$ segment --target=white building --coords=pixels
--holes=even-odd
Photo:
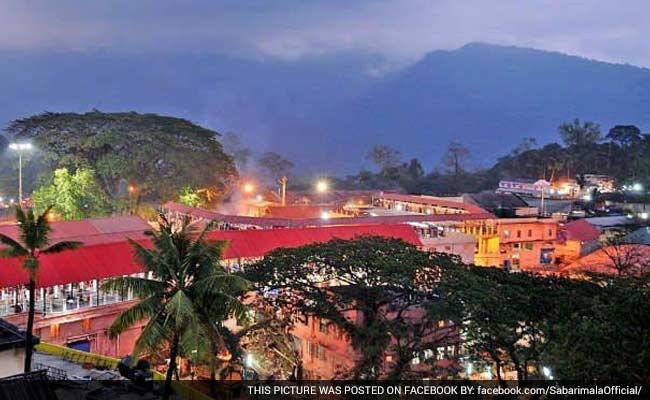
[[[547,196],[551,195],[551,184],[547,181],[542,179],[538,180],[516,179],[514,180],[500,180],[497,192],[508,193],[513,193],[522,195],[535,197]]]

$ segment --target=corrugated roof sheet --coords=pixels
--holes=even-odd
[[[409,195],[394,193],[382,193],[376,197],[379,198],[404,202],[409,202],[432,206],[443,207],[460,210],[470,213],[484,213],[487,211],[471,203],[444,200],[418,195]]]
[[[51,223],[52,230],[50,237],[52,243],[60,241],[81,241],[88,245],[93,244],[110,243],[118,241],[123,241],[127,236],[136,239],[145,237],[142,233],[152,227],[144,220],[136,216],[118,216],[66,221],[55,221]],[[0,233],[7,235],[15,239],[19,236],[18,226],[14,225],[5,225],[0,227]]]
[[[272,250],[283,247],[290,248],[318,242],[326,242],[334,238],[349,239],[365,235],[374,235],[401,239],[417,246],[421,244],[415,231],[407,225],[373,225],[369,226],[358,226],[282,229],[227,231],[213,231],[208,234],[209,239],[229,242],[224,255],[225,259],[249,258],[260,257]],[[45,254],[40,257],[41,264],[37,286],[42,287],[112,277],[141,272],[141,267],[133,260],[133,247],[124,240],[118,242],[89,245],[73,250],[56,254]],[[16,258],[2,260],[2,273],[0,273],[0,288],[21,285],[28,282],[28,273],[22,269],[22,261]],[[138,241],[148,246],[150,242],[147,238]]]
[[[250,217],[244,216],[228,215],[202,209],[190,207],[174,202],[169,202],[162,205],[162,209],[209,220],[214,220],[226,223],[258,226],[265,227],[294,227],[327,226],[401,224],[412,222],[436,222],[461,221],[495,219],[495,215],[485,212],[484,210],[480,213],[458,214],[405,215],[401,215],[366,217],[346,217],[325,219],[317,218],[301,219],[297,220],[284,218]]]

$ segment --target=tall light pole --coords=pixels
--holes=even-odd
[[[32,146],[31,143],[12,143],[8,146],[12,150],[17,151],[19,158],[19,207],[22,207],[23,201],[22,176],[22,157],[23,151],[31,150]]]
[[[282,176],[279,180],[278,178],[278,184],[280,184],[281,194],[281,204],[284,208],[286,205],[286,196],[287,186],[288,180],[286,176]]]

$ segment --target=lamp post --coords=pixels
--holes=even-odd
[[[22,207],[23,201],[22,178],[22,155],[23,151],[30,150],[32,147],[31,143],[11,143],[8,147],[12,150],[17,151],[19,158],[19,206]]]

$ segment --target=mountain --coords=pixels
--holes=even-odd
[[[487,166],[499,156],[505,154],[524,137],[533,136],[543,143],[557,139],[556,127],[562,122],[576,117],[600,122],[605,131],[615,124],[635,124],[644,129],[650,128],[650,70],[631,66],[605,63],[546,51],[472,43],[454,51],[434,51],[410,66],[379,76],[374,73],[387,61],[378,56],[366,54],[338,54],[296,61],[281,61],[269,59],[241,59],[227,56],[178,53],[146,54],[23,52],[0,52],[0,124],[43,111],[85,111],[89,110],[154,112],[184,117],[218,131],[235,131],[241,134],[246,144],[259,151],[274,150],[285,154],[302,167],[313,172],[355,172],[362,163],[365,151],[377,142],[400,148],[406,157],[418,156],[428,168],[437,166],[446,146],[452,140],[458,140],[471,148],[474,166]]]
[[[563,122],[577,117],[601,123],[604,133],[615,124],[625,123],[634,124],[646,129],[650,128],[650,70],[626,65],[617,65],[549,52],[529,49],[478,44],[471,44],[454,51],[434,51],[417,63],[376,84],[354,103],[347,106],[345,130],[361,133],[355,140],[372,143],[378,141],[398,147],[406,154],[417,156],[428,166],[436,165],[449,142],[456,139],[471,149],[475,166],[490,166],[496,157],[506,154],[525,137],[535,137],[541,143],[558,140],[557,127]]]

